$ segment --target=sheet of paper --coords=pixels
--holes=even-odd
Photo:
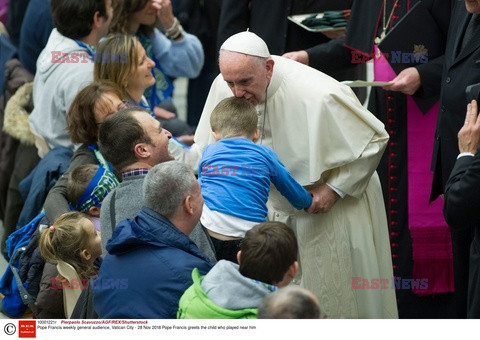
[[[387,82],[373,81],[353,80],[355,81],[349,80],[345,80],[347,81],[342,81],[341,83],[346,85],[350,87],[359,87],[378,86],[385,86],[390,85],[394,82]]]

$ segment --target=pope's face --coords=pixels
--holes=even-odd
[[[265,94],[273,72],[274,61],[271,59],[260,58],[240,53],[222,50],[220,53],[219,64],[221,74],[235,97],[245,99],[254,105],[257,105],[265,100]]]
[[[480,13],[480,0],[465,0],[465,4],[466,8],[469,13]]]

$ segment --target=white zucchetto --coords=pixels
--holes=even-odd
[[[267,58],[270,57],[270,53],[266,44],[259,36],[252,32],[245,31],[233,35],[224,42],[220,48],[220,50],[224,50],[241,53],[249,55]]]

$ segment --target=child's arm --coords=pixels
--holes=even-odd
[[[272,150],[269,154],[271,162],[270,171],[270,177],[272,182],[280,193],[287,199],[292,206],[299,210],[302,209],[308,209],[312,204],[312,195],[293,178],[275,153]]]
[[[44,203],[44,209],[48,220],[53,222],[62,214],[70,211],[67,198],[67,194],[68,174],[77,167],[84,164],[99,164],[93,152],[89,150],[87,146],[83,145],[73,154],[68,170],[58,179],[56,184],[52,187],[48,194]]]

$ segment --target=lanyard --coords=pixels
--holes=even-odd
[[[107,162],[99,150],[97,145],[96,143],[94,144],[88,144],[88,148],[93,151],[99,163],[103,168],[108,169],[111,171],[113,171],[110,163]]]
[[[91,46],[79,40],[75,40],[78,46],[85,48],[92,59],[92,61],[95,60],[95,56],[96,50],[93,46]]]

